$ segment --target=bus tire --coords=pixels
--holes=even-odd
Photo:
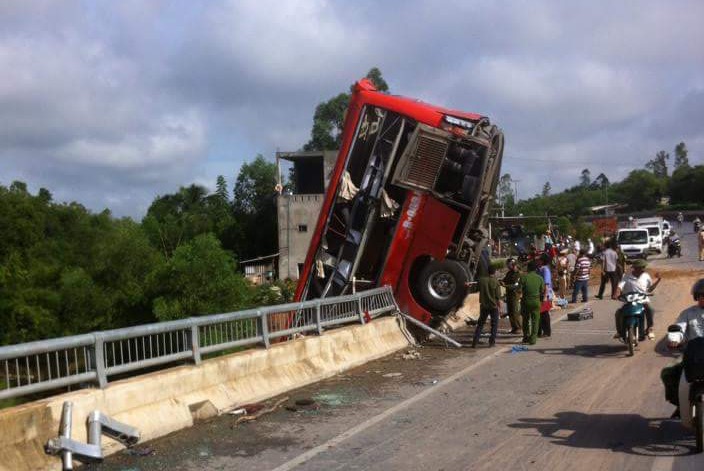
[[[431,310],[445,312],[458,306],[464,298],[466,293],[466,284],[468,280],[468,276],[466,270],[457,262],[450,260],[441,261],[433,260],[422,268],[417,279],[416,286],[422,304]]]

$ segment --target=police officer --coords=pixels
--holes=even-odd
[[[510,334],[517,334],[521,332],[520,296],[520,272],[515,258],[510,258],[506,262],[508,271],[501,281],[506,290],[506,299],[507,313],[511,327]]]
[[[522,303],[521,308],[522,316],[523,338],[523,342],[533,345],[536,343],[540,318],[540,310],[542,302],[545,298],[545,286],[543,277],[537,274],[535,261],[531,260],[528,264],[527,271],[521,278]]]

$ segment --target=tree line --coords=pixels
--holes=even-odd
[[[276,252],[276,212],[274,200],[275,165],[259,156],[242,166],[231,194],[223,176],[218,177],[215,191],[211,193],[202,186],[192,185],[155,199],[141,222],[113,217],[108,210],[94,214],[78,203],[54,203],[51,193],[42,187],[36,195],[30,194],[25,183],[16,181],[8,187],[0,186],[0,282],[0,344],[8,344],[198,315],[230,311],[290,299],[291,285],[254,287],[247,283],[236,264],[241,258]]]
[[[176,192],[156,197],[140,223],[128,218],[114,218],[108,209],[96,214],[77,203],[56,203],[49,190],[42,188],[32,195],[24,182],[16,181],[0,188],[0,344],[9,344],[199,315],[226,312],[291,300],[293,287],[290,281],[255,287],[248,283],[238,268],[238,261],[275,253],[278,247],[275,185],[277,180],[276,165],[259,155],[241,166],[230,191],[225,176],[217,176],[214,192],[199,185],[182,186]],[[301,147],[305,150],[337,149],[350,93],[341,93],[316,106],[310,140]],[[379,70],[373,67],[366,75],[382,90],[389,90]]]
[[[588,231],[584,224],[580,224],[579,218],[591,214],[589,208],[595,206],[614,203],[626,204],[625,210],[631,212],[664,209],[679,210],[704,209],[704,194],[701,190],[701,184],[704,180],[704,165],[690,165],[688,151],[685,143],[681,142],[674,147],[674,159],[667,151],[661,150],[640,169],[634,169],[621,182],[611,182],[605,174],[601,173],[594,179],[588,167],[582,170],[577,184],[559,193],[552,194],[550,183],[546,181],[541,193],[524,200],[516,202],[511,174],[504,174],[498,183],[496,199],[499,207],[503,207],[506,215],[556,215],[567,232]],[[672,159],[672,173],[669,165]]]

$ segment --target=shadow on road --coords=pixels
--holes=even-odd
[[[530,346],[528,351],[549,355],[572,355],[593,358],[603,358],[625,356],[627,355],[627,349],[625,345],[616,343],[607,345],[602,344],[590,345],[577,345],[570,347],[556,347],[552,348],[546,347],[542,348],[539,346]]]
[[[517,429],[534,429],[544,437],[552,439],[552,443],[571,447],[593,449],[606,449],[615,452],[647,456],[682,456],[695,452],[694,437],[687,434],[686,430],[676,421],[658,418],[646,418],[636,414],[587,414],[579,412],[559,412],[552,418],[543,419],[537,418],[525,418],[508,426]]]

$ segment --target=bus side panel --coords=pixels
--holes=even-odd
[[[404,204],[402,216],[393,242],[381,280],[381,285],[389,285],[393,287],[396,300],[401,310],[423,322],[430,323],[431,314],[417,303],[411,291],[410,280],[411,269],[414,262],[418,257],[427,256],[437,260],[444,260],[460,217],[459,213],[453,210],[426,194],[411,191]]]

